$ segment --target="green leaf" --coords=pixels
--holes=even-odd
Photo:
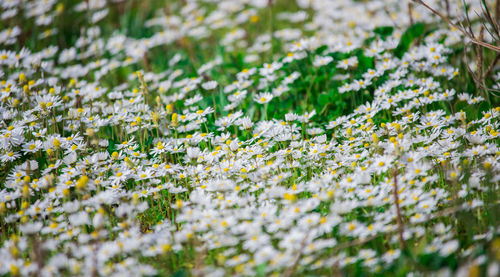
[[[115,151],[116,149],[116,148],[115,144],[113,140],[108,140],[108,152],[111,153]]]
[[[373,31],[374,33],[379,35],[382,39],[384,39],[388,36],[389,36],[393,33],[394,29],[394,27],[390,26],[382,26],[375,28]]]
[[[266,263],[262,264],[256,267],[257,275],[258,276],[266,276],[266,269],[267,265],[265,264]]]
[[[146,143],[145,144],[147,150],[151,145],[153,140],[153,136],[149,136],[147,139]]]
[[[320,94],[318,98],[318,105],[322,105],[320,106],[326,105],[329,101],[330,103],[329,99],[330,100],[329,94]]]
[[[328,47],[326,45],[322,45],[324,46],[318,47],[315,51],[315,53],[319,55],[321,54],[326,50],[327,50]]]
[[[357,49],[353,51],[353,55],[357,57],[358,59],[358,64],[357,68],[355,68],[352,74],[352,78],[356,79],[360,78],[367,70],[374,67],[374,57],[369,57],[365,56],[362,49]]]
[[[394,53],[398,58],[401,58],[408,50],[412,42],[423,34],[425,29],[425,25],[422,23],[416,23],[408,28],[403,34],[397,47],[395,48]]]
[[[173,276],[176,277],[183,277],[187,276],[187,275],[186,271],[182,270],[178,270],[180,271],[175,272]]]

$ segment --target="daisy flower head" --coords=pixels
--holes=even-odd
[[[254,96],[254,101],[260,104],[265,104],[269,102],[273,99],[273,94],[266,92],[261,92]]]

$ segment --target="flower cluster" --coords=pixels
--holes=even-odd
[[[436,20],[428,11],[403,1],[297,0],[291,8],[268,0],[182,1],[158,10],[153,17],[138,23],[147,36],[138,38],[132,27],[127,32],[109,32],[111,24],[124,24],[127,1],[89,0],[70,5],[64,1],[9,1],[1,2],[2,29],[0,39],[0,111],[0,275],[45,276],[61,275],[124,276],[173,274],[182,268],[202,276],[294,274],[331,275],[364,271],[374,274],[390,272],[401,263],[412,263],[402,273],[422,273],[430,256],[440,262],[432,268],[470,272],[485,264],[492,277],[500,272],[498,222],[495,218],[500,177],[500,107],[494,107],[488,97],[456,85],[464,73],[452,62],[462,38],[457,30],[441,26],[419,36],[418,41],[403,42],[405,28],[414,20],[435,25]],[[67,25],[70,17],[83,25],[77,32]],[[378,27],[391,25],[389,34],[380,34]],[[461,6],[454,4],[449,9],[452,17]],[[282,29],[267,28],[274,19]]]

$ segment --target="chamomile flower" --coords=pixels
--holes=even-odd
[[[271,93],[263,92],[254,96],[254,101],[260,104],[265,104],[269,102],[273,99],[273,95]]]
[[[216,81],[209,81],[202,84],[203,89],[208,90],[212,90],[216,88],[218,84]]]
[[[36,140],[28,142],[23,145],[23,152],[28,153],[34,153],[39,151],[42,147],[42,142],[38,140]]]

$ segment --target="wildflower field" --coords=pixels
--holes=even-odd
[[[468,0],[148,0],[0,0],[0,276],[456,276],[500,276],[500,62],[500,1]]]

